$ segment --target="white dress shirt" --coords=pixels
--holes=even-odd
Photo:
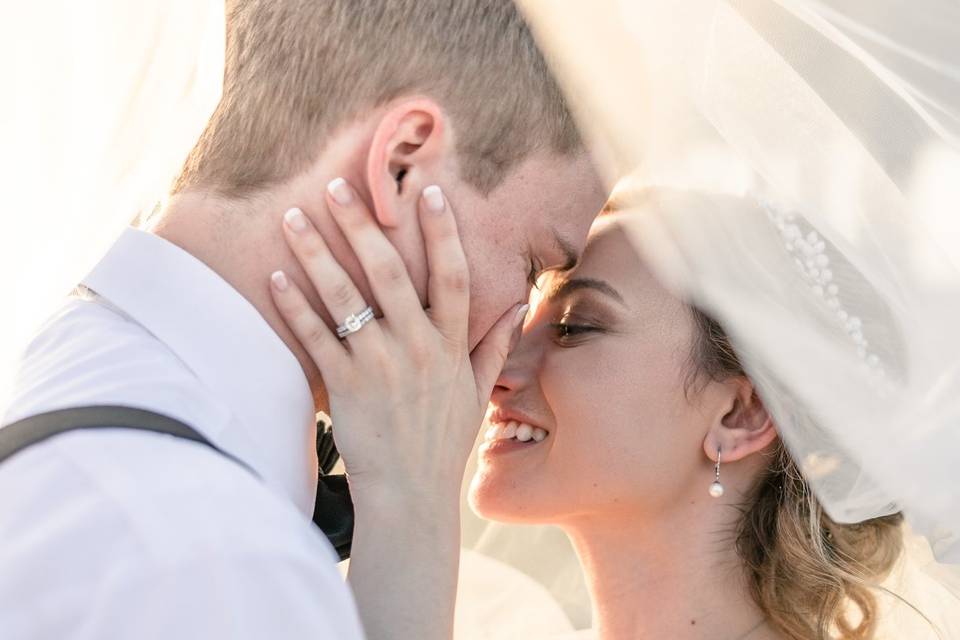
[[[93,405],[123,405],[149,410],[181,420],[254,469],[260,477],[205,446],[164,435],[117,429],[67,433],[36,445],[0,464],[0,638],[7,640],[62,639],[360,639],[362,634],[354,602],[337,569],[334,550],[311,521],[316,489],[315,416],[310,390],[297,360],[252,305],[201,261],[157,236],[130,228],[83,283],[93,295],[69,300],[38,334],[23,357],[14,397],[0,424],[56,409]]]

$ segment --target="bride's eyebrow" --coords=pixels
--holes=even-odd
[[[619,292],[606,282],[598,279],[590,278],[574,278],[564,280],[560,282],[554,287],[550,291],[546,298],[552,300],[567,296],[578,290],[587,289],[597,291],[611,298],[623,306],[627,305]]]

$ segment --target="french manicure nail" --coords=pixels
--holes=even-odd
[[[302,232],[307,229],[308,223],[302,211],[297,208],[292,208],[285,213],[284,218],[288,226],[294,231],[298,233]]]
[[[285,291],[288,287],[288,281],[286,275],[281,271],[275,271],[271,276],[271,280],[273,284],[278,291]]]
[[[445,203],[443,193],[439,186],[433,185],[426,187],[423,191],[423,196],[428,209],[435,213],[442,213],[445,208]]]
[[[515,322],[515,326],[519,326],[522,325],[529,310],[530,306],[529,304],[523,304],[517,311]]]
[[[344,206],[351,204],[353,197],[352,189],[344,179],[338,177],[329,183],[327,188],[333,200],[342,206]]]

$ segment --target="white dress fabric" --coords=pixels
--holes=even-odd
[[[248,301],[200,261],[162,238],[130,228],[83,283],[94,292],[71,300],[41,329],[22,358],[12,399],[0,425],[59,408],[120,404],[178,418],[251,467],[256,474],[207,447],[163,435],[118,429],[74,432],[51,438],[13,456],[0,466],[0,635],[18,639],[291,638],[361,639],[363,635],[353,599],[336,568],[337,556],[312,519],[316,485],[315,422],[312,398],[302,369],[291,352]]]
[[[466,550],[461,554],[454,639],[487,640],[513,640],[518,638],[541,639],[566,638],[577,632],[561,605],[540,582],[510,564],[495,559],[478,551]]]

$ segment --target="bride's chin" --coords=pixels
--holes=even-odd
[[[518,483],[498,473],[479,471],[473,478],[467,496],[469,505],[475,514],[483,518],[504,523],[523,523],[528,524],[540,522],[537,498],[525,491],[518,490]]]

